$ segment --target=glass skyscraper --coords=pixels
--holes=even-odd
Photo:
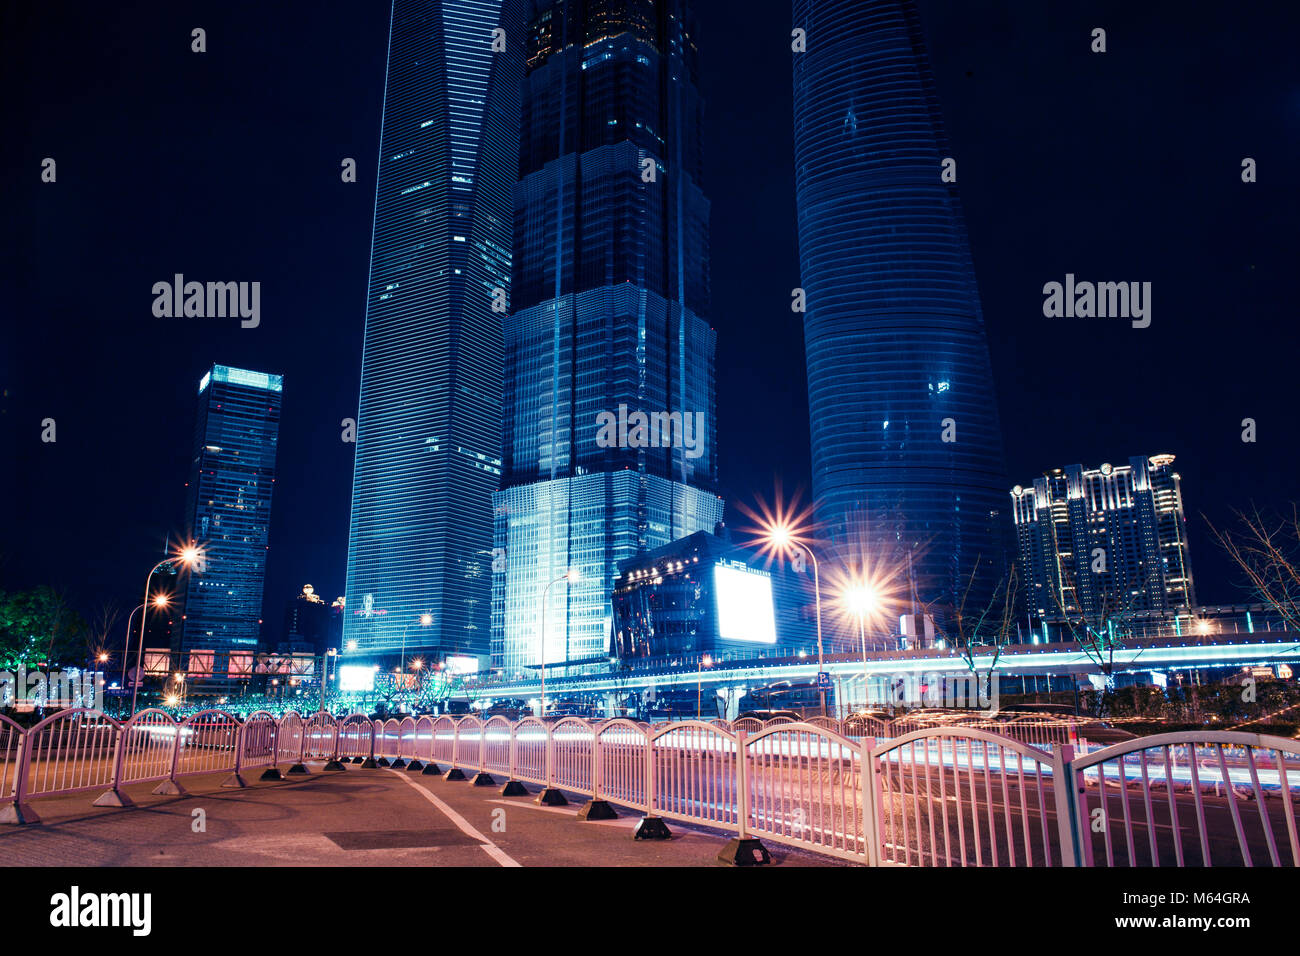
[[[343,655],[442,655],[488,654],[492,533],[491,500],[500,472],[502,314],[508,304],[522,44],[515,0],[396,0],[392,6],[356,439]]]
[[[199,382],[199,403],[188,492],[189,537],[203,548],[203,563],[180,579],[186,584],[185,610],[174,650],[187,654],[199,650],[213,652],[213,680],[219,682],[225,677],[230,652],[255,653],[258,645],[282,392],[282,376],[214,364]]]
[[[947,620],[966,594],[973,567],[980,566],[966,601],[966,613],[978,612],[990,598],[1004,560],[997,521],[1005,521],[1004,456],[980,303],[956,186],[941,179],[947,146],[918,12],[912,0],[793,0],[793,25],[806,31],[806,52],[793,54],[795,168],[812,444],[813,488],[818,523],[843,557],[901,581],[902,610],[911,611],[916,600]]]
[[[528,8],[518,179],[515,191],[514,289],[511,315],[505,321],[505,416],[501,491],[494,496],[497,567],[493,578],[492,665],[514,674],[541,658],[542,590],[573,567],[581,580],[556,584],[548,593],[545,658],[548,664],[607,655],[613,622],[610,599],[620,561],[698,531],[713,531],[723,513],[716,491],[714,363],[715,333],[706,320],[709,307],[708,201],[701,188],[703,118],[692,13],[683,0],[533,0]]]

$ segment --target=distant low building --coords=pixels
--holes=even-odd
[[[1129,464],[1086,469],[1081,464],[1053,470],[1028,487],[1017,485],[1010,493],[1019,553],[1023,599],[1030,612],[1045,621],[1163,618],[1187,615],[1196,604],[1179,475],[1173,469],[1173,454],[1129,458]]]
[[[326,603],[310,584],[305,584],[301,592],[286,605],[283,631],[279,648],[280,652],[305,652],[320,656],[332,649],[336,651],[341,648],[343,619],[343,597],[338,598],[331,604]]]

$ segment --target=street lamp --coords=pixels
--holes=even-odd
[[[398,675],[404,675],[406,666],[405,663],[405,650],[407,634],[410,624],[408,623],[403,630],[402,646],[399,667],[394,673]],[[418,623],[423,627],[431,626],[433,622],[433,617],[431,613],[425,612],[418,617]]]
[[[546,711],[546,693],[545,689],[546,663],[545,637],[546,621],[546,609],[547,597],[551,588],[556,584],[562,581],[575,583],[581,579],[580,569],[576,567],[571,567],[564,574],[547,584],[543,591],[541,606],[540,635],[540,647],[541,691],[540,710],[541,718],[545,721]]]
[[[131,622],[136,612],[143,609],[147,606],[143,603],[135,608],[128,616],[125,632],[122,666],[121,686],[124,694],[127,663],[129,656],[129,641],[131,634]],[[167,594],[157,594],[154,599],[153,604],[155,608],[165,608],[169,602]],[[136,665],[139,667],[139,660]]]
[[[878,605],[878,596],[874,588],[864,582],[849,586],[843,594],[848,607],[858,618],[862,652],[864,684],[864,705],[867,701],[868,683],[868,663],[865,633],[865,621],[867,614],[873,612]]]
[[[196,565],[201,567],[204,559],[203,551],[195,545],[191,544],[184,547],[176,554],[164,559],[153,566],[146,577],[144,593],[144,605],[149,604],[149,583],[154,573],[164,566],[178,559],[187,569]],[[141,665],[144,633],[147,614],[142,613],[137,656],[137,670]],[[131,716],[135,714],[140,680],[134,684],[132,699]],[[165,606],[165,602],[156,602],[158,607]],[[165,595],[158,595],[159,598],[165,598]]]
[[[705,654],[700,661],[701,666],[697,671],[697,720],[702,718],[702,668],[711,667],[713,662],[710,655]],[[716,712],[716,700],[715,702],[715,714]]]
[[[764,530],[766,543],[776,552],[785,555],[793,551],[806,553],[812,562],[814,573],[818,652],[818,673],[820,708],[822,717],[826,715],[826,699],[825,692],[820,686],[820,674],[825,671],[822,626],[821,597],[819,577],[819,565],[815,554],[809,545],[800,540],[798,533],[786,522],[778,521],[765,526]]]

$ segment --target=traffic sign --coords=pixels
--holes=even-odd
[[[832,688],[831,677],[829,673],[824,671],[817,674],[817,685],[819,690],[831,690]]]

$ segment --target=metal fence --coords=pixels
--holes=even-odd
[[[681,821],[873,865],[970,866],[1300,866],[1296,811],[1300,788],[1300,741],[1236,732],[1199,731],[1154,735],[1080,753],[1069,742],[1029,740],[1048,720],[939,722],[890,737],[877,736],[873,717],[759,723],[691,720],[654,727],[622,718],[608,721],[425,717],[373,721],[361,714],[346,716],[255,713],[243,721],[224,711],[210,709],[177,721],[161,710],[144,710],[123,723],[92,710],[77,708],[56,713],[27,729],[0,717],[0,821],[38,822],[30,801],[101,789],[98,805],[129,806],[124,786],[158,782],[156,793],[180,793],[183,777],[229,773],[224,786],[245,786],[241,772],[289,762],[354,760],[486,778],[492,774],[623,806],[650,818]]]

